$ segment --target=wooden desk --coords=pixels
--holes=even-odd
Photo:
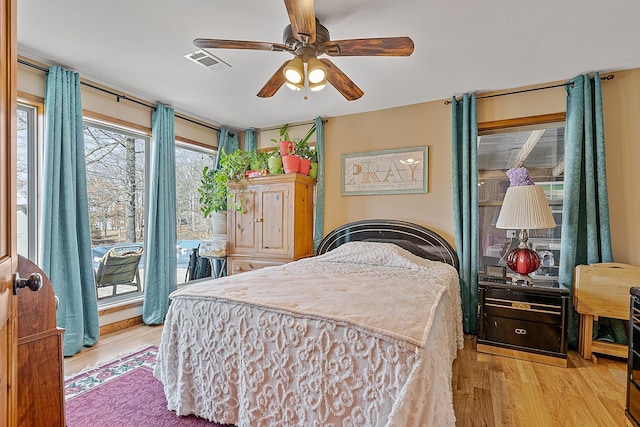
[[[574,292],[574,304],[576,311],[580,314],[579,353],[586,359],[593,359],[593,353],[599,353],[624,358],[628,357],[628,346],[624,344],[609,343],[592,339],[593,329],[593,321],[601,317],[629,320],[629,306],[630,296],[629,292],[631,287],[640,285],[640,267],[618,263],[599,263],[588,265],[580,265],[575,267]]]

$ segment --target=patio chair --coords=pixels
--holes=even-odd
[[[135,286],[137,292],[141,291],[141,284],[139,272],[139,263],[143,253],[143,247],[139,245],[132,245],[128,246],[121,246],[110,249],[102,258],[96,272],[96,288],[113,286],[113,296],[117,295],[117,289],[118,285],[124,285]]]

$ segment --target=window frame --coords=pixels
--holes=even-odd
[[[27,216],[28,252],[26,257],[37,264],[39,263],[39,246],[41,206],[42,177],[43,137],[44,109],[43,103],[30,100],[19,97],[17,100],[17,110],[26,112],[28,116],[28,122],[29,128],[27,138],[27,189],[28,193],[27,200],[28,218]]]
[[[150,179],[147,167],[150,161],[151,135],[147,132],[141,129],[132,128],[124,125],[116,120],[111,121],[107,118],[102,117],[97,118],[92,115],[83,114],[83,127],[88,126],[97,128],[112,132],[118,132],[126,136],[133,137],[137,139],[144,139],[145,143],[144,151],[145,149],[144,158],[145,166],[144,183],[145,187],[143,196],[144,198],[144,208],[143,217],[147,219],[148,213],[148,204],[147,204]],[[109,295],[103,298],[97,299],[98,308],[102,309],[127,302],[141,300],[144,296],[145,289],[144,286],[141,292],[129,292],[122,294],[117,294],[114,296]],[[146,225],[145,223],[144,237],[142,240],[146,247]],[[92,250],[94,246],[92,241]],[[142,276],[144,279],[144,272]]]
[[[506,133],[514,131],[525,131],[539,128],[544,125],[563,124],[566,130],[566,112],[559,112],[548,114],[508,119],[478,123],[478,149],[480,146],[480,137],[488,135]],[[478,224],[478,264],[479,274],[484,274],[483,259],[481,224]],[[477,169],[479,183],[484,179],[489,179],[496,176],[494,171],[489,171],[485,174],[481,174],[481,170]],[[478,210],[485,206],[490,206],[496,202],[480,202],[478,199]],[[507,274],[511,273],[510,269],[506,266]],[[556,260],[556,267],[560,261]],[[502,171],[500,175],[502,178]],[[539,280],[544,281],[544,279]]]

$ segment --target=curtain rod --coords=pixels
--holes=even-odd
[[[110,90],[103,88],[81,80],[80,84],[91,88],[111,95],[116,97],[117,102],[120,102],[122,100],[126,100],[151,109],[154,110],[156,109],[154,105],[148,104],[144,102],[133,99],[123,94],[119,94]],[[181,115],[174,112],[174,117],[214,130],[219,131],[222,129],[213,126],[202,123]],[[18,59],[18,63],[37,69],[46,73],[49,72],[47,68],[29,62],[22,59]]]
[[[568,85],[573,86],[574,82],[570,80],[570,82],[560,84],[552,85],[541,87],[521,90],[504,93],[476,97],[476,99],[482,99],[502,96],[523,93],[541,90],[553,88],[562,87]],[[611,74],[604,76],[600,77],[600,80],[612,80],[615,78],[615,74]],[[450,100],[446,100],[443,104],[448,105],[453,102]]]
[[[287,125],[288,127],[289,128],[303,126],[311,125],[315,124],[315,121],[310,121],[312,122],[307,122],[299,123],[291,125]],[[276,127],[265,128],[257,129],[262,132],[265,131],[279,130],[282,126],[274,126]],[[325,124],[328,122],[328,119],[322,119],[322,123]]]

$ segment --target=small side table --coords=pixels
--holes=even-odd
[[[209,261],[211,266],[212,278],[216,279],[222,277],[226,276],[226,267],[227,259],[225,255],[221,257],[207,257]]]
[[[477,351],[521,359],[563,367],[567,366],[567,331],[569,290],[561,287],[527,286],[478,281],[479,307]]]

